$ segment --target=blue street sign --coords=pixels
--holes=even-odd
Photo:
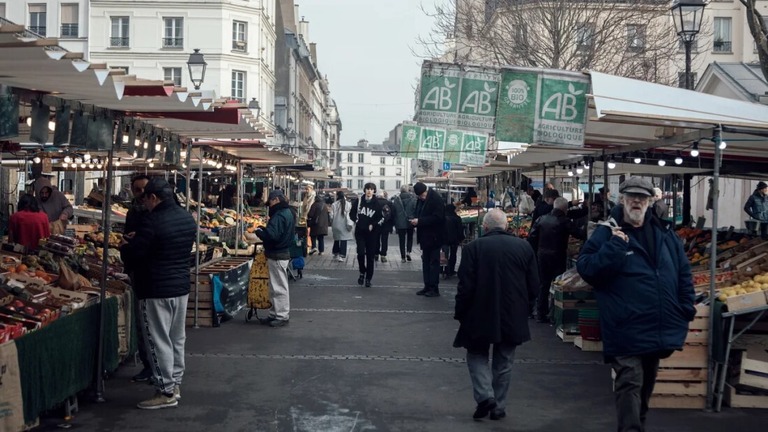
[[[442,170],[445,171],[450,171],[451,169],[451,163],[449,162],[443,162],[443,166]]]

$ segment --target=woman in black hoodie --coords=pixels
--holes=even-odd
[[[374,257],[378,251],[380,230],[384,220],[380,202],[375,196],[376,190],[375,184],[367,182],[364,186],[364,193],[358,201],[353,203],[350,213],[351,219],[356,222],[355,233],[355,239],[357,247],[357,253],[360,275],[358,279],[358,284],[370,287],[374,269]]]

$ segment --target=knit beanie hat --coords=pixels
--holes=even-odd
[[[427,187],[424,183],[420,182],[417,182],[413,187],[414,192],[416,195],[420,195],[424,193],[427,189]]]

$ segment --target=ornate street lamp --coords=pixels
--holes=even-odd
[[[685,51],[685,89],[692,89],[693,85],[691,71],[691,50],[693,42],[700,31],[705,7],[706,3],[702,0],[677,0],[670,9],[675,27],[677,33],[684,45]]]
[[[258,120],[260,116],[260,112],[261,108],[259,103],[257,99],[255,97],[248,103],[248,108],[252,110],[255,110],[255,115],[257,120]]]
[[[204,54],[200,53],[200,49],[194,49],[194,52],[189,57],[187,62],[190,78],[194,86],[195,90],[199,90],[204,80],[207,64],[204,59]]]

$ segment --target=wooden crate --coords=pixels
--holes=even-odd
[[[556,333],[559,338],[564,342],[571,343],[573,343],[578,335],[578,333],[573,333],[565,331],[562,326],[561,326],[557,328]]]
[[[580,336],[576,336],[574,339],[574,346],[578,347],[583,351],[598,352],[602,352],[603,348],[602,341],[597,341],[585,340]]]
[[[706,409],[706,396],[676,395],[661,395],[653,394],[649,402],[649,407],[652,408],[662,409],[666,408],[671,409]]]
[[[667,368],[708,368],[708,347],[705,345],[685,345],[683,351],[675,351],[669,358],[661,360],[660,367]]]
[[[761,394],[739,394],[736,388],[727,383],[727,388],[724,397],[725,403],[732,408],[757,408],[768,409],[768,392],[764,392]]]
[[[742,352],[740,370],[737,383],[743,385],[759,389],[768,390],[768,352],[759,349],[755,349]]]

